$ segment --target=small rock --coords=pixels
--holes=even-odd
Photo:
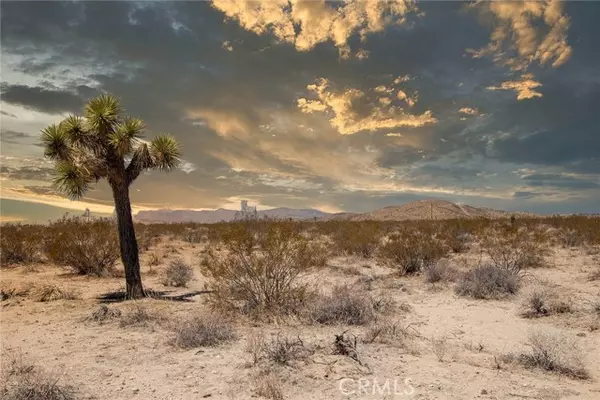
[[[485,389],[482,389],[481,392],[482,395],[487,395],[488,393],[489,392]]]
[[[581,337],[586,337],[586,333],[582,332],[578,333],[577,332],[576,336]]]

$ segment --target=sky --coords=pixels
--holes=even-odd
[[[362,212],[415,200],[437,198],[478,206],[545,213],[600,213],[600,23],[600,2],[475,2],[349,1],[345,2],[216,0],[203,2],[109,2],[5,1],[1,2],[1,163],[0,172],[2,221],[44,220],[66,210],[111,214],[113,208],[111,190],[103,181],[76,203],[52,189],[53,163],[43,159],[39,130],[72,114],[80,114],[86,101],[106,91],[119,97],[126,113],[145,120],[148,140],[160,133],[170,133],[180,142],[184,160],[178,169],[168,173],[154,171],[143,174],[130,188],[134,210],[237,208],[241,198],[262,209],[274,207],[316,208],[330,212]]]

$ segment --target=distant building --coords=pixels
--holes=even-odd
[[[258,219],[258,215],[257,211],[256,206],[249,206],[248,204],[248,200],[242,200],[241,203],[240,211],[237,211],[234,217],[235,220],[247,220]]]

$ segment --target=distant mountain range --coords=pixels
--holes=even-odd
[[[219,208],[216,210],[203,210],[199,211],[189,210],[162,210],[140,211],[135,216],[135,221],[152,223],[153,222],[176,223],[186,222],[207,223],[228,222],[234,220],[238,211]],[[314,209],[273,208],[275,209],[257,211],[258,218],[290,219],[299,220],[321,219],[330,215],[330,214]]]
[[[258,218],[292,219],[297,220],[349,220],[353,221],[370,220],[386,221],[391,220],[451,219],[456,218],[505,218],[511,215],[522,216],[531,216],[535,214],[516,212],[510,212],[461,204],[443,200],[424,200],[407,203],[399,206],[391,206],[364,213],[327,213],[314,209],[275,208],[274,209],[258,211]],[[235,220],[238,211],[219,208],[215,210],[204,210],[200,211],[188,210],[163,210],[139,211],[135,217],[135,221],[149,223],[180,223],[185,222],[208,223],[227,222]]]

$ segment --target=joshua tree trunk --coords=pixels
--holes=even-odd
[[[142,284],[137,243],[131,210],[128,185],[124,182],[122,183],[116,183],[112,185],[113,195],[115,204],[119,236],[121,257],[124,266],[126,281],[127,299],[133,299],[140,298],[145,296]]]

